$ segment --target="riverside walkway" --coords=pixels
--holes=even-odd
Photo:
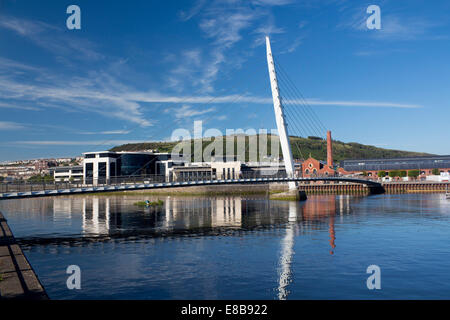
[[[2,213],[0,211],[0,300],[9,299],[42,300],[47,300],[48,297],[43,287],[15,239]]]

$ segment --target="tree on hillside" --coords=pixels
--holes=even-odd
[[[386,158],[397,158],[415,156],[424,156],[429,154],[386,149],[379,148],[354,142],[346,143],[337,140],[333,140],[333,157],[335,161],[339,161],[347,159],[363,159]],[[295,158],[300,159],[306,158],[310,153],[316,160],[326,160],[327,152],[327,145],[326,141],[319,137],[311,136],[307,138],[290,136],[291,148]],[[170,141],[168,142],[152,142],[129,144],[114,147],[110,151],[130,151],[157,150],[160,152],[172,152],[173,148],[181,141]],[[202,144],[203,148],[212,143],[211,139],[204,138]],[[194,139],[186,142],[191,145],[191,155],[193,149]],[[246,148],[248,151],[249,136],[245,137]],[[269,141],[275,140],[279,137],[270,135]],[[226,145],[225,141],[232,137],[229,136],[224,139],[224,145]],[[270,153],[271,148],[267,147],[267,152]],[[235,138],[234,145],[236,142],[236,135]]]
[[[407,176],[407,172],[404,170],[403,170],[399,172],[399,177],[403,177],[402,178]]]
[[[439,169],[435,168],[433,169],[432,170],[432,174],[435,175],[440,175],[440,173]]]

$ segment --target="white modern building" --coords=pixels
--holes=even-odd
[[[165,164],[170,158],[170,154],[166,153],[140,152],[123,152],[101,151],[84,153],[83,166],[84,175],[83,180],[85,184],[91,184],[95,185],[110,182],[112,178],[119,177],[124,177],[148,175],[164,175],[166,171],[161,171],[170,164]]]
[[[117,158],[116,154],[108,151],[101,151],[99,152],[93,152],[83,153],[84,157],[83,162],[83,180],[85,184],[93,184],[95,185],[100,182],[105,184],[109,180],[111,176],[117,176]]]
[[[270,177],[280,173],[286,173],[284,162],[268,162],[246,163],[237,160],[233,157],[217,158],[213,157],[210,162],[185,162],[175,161],[171,159],[171,154],[167,153],[139,152],[122,152],[98,151],[83,153],[84,157],[82,169],[82,176],[84,184],[90,185],[94,185],[128,181],[134,177],[148,176],[149,180],[174,181],[182,181],[220,179],[238,179],[244,177]]]
[[[53,170],[54,181],[57,182],[82,182],[83,180],[83,166],[68,166],[64,167],[55,167]]]

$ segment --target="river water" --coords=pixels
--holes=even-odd
[[[305,203],[270,201],[263,197],[214,197],[86,196],[56,197],[0,201],[0,208],[38,276],[52,299],[450,299],[450,202],[441,194],[404,194],[400,195],[352,196],[311,196]],[[70,275],[65,272],[69,265],[78,265],[81,271],[81,290],[69,290],[65,282]],[[380,267],[381,289],[369,290],[367,286],[367,269],[371,264]],[[145,200],[164,200],[163,206],[156,208],[137,207],[134,202]]]

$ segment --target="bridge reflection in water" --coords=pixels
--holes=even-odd
[[[282,300],[287,299],[289,293],[288,286],[293,281],[292,266],[295,250],[295,241],[298,235],[313,230],[327,230],[329,237],[329,251],[332,255],[336,249],[336,240],[335,219],[351,213],[350,196],[331,196],[312,196],[309,202],[298,202],[269,201],[264,198],[247,199],[239,197],[193,198],[181,198],[165,197],[163,206],[159,208],[138,208],[131,205],[135,200],[124,197],[85,197],[81,199],[53,198],[54,218],[60,221],[64,219],[72,220],[80,208],[74,202],[81,200],[81,232],[84,240],[100,238],[133,237],[175,236],[179,234],[199,234],[212,235],[231,232],[243,232],[257,228],[264,228],[276,233],[280,239],[277,297]]]
[[[329,240],[330,248],[330,254],[334,254],[334,250],[336,247],[336,237],[334,224],[336,214],[342,215],[351,213],[350,204],[350,196],[333,196],[322,196],[311,199],[313,201],[303,202],[299,204],[296,202],[289,202],[289,212],[288,223],[286,229],[286,234],[281,242],[280,266],[279,275],[278,297],[281,301],[287,299],[289,292],[287,288],[292,279],[291,265],[294,252],[295,234],[299,232],[299,228],[304,231],[309,228],[313,229],[322,227],[324,223],[328,223]]]

